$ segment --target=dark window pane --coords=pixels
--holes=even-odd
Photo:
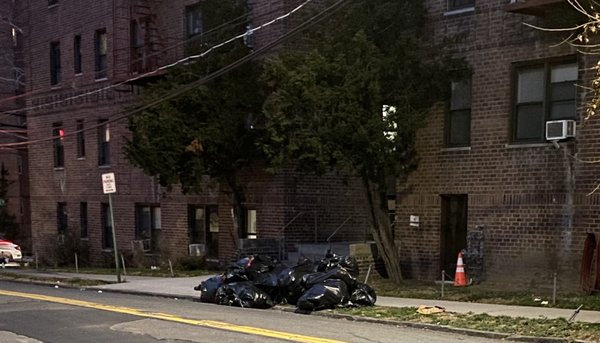
[[[544,121],[543,108],[541,103],[521,105],[517,106],[516,131],[516,140],[527,140],[542,139],[544,130]]]
[[[61,82],[61,75],[60,42],[50,42],[50,59],[51,85],[55,85]]]
[[[102,29],[96,31],[95,38],[95,64],[96,78],[102,78],[107,77],[107,37],[106,30]]]
[[[449,130],[448,145],[453,146],[468,146],[470,143],[470,110],[463,110],[459,111],[454,111],[450,112],[449,119]]]
[[[471,83],[470,79],[459,82],[452,82],[451,96],[451,100],[450,109],[452,110],[463,109],[467,109],[471,107]]]
[[[98,128],[98,161],[99,165],[110,165],[110,125],[107,123]],[[106,122],[108,120],[101,120],[100,123]]]
[[[518,80],[518,95],[517,102],[520,103],[534,102],[543,101],[544,95],[544,68],[536,68],[534,69],[527,69],[519,71]]]
[[[576,118],[576,107],[574,99],[569,101],[560,101],[552,102],[550,106],[550,119],[554,120],[557,119],[561,119]]]
[[[77,123],[77,157],[80,158],[85,157],[85,142],[84,127],[83,120],[78,120]]]
[[[63,142],[64,138],[64,131],[62,128],[62,123],[54,123],[52,133],[53,137],[57,137],[53,141],[54,165],[55,168],[60,168],[64,167],[64,147]]]
[[[67,232],[68,219],[66,203],[62,202],[58,203],[57,204],[57,226],[58,232],[59,234],[63,234]]]
[[[73,46],[74,54],[74,74],[78,74],[82,73],[82,64],[81,43],[81,36],[75,36],[74,39],[74,48]]]
[[[83,238],[87,238],[88,236],[88,222],[87,203],[85,202],[81,202],[80,205],[80,237]]]
[[[448,8],[449,10],[453,10],[473,7],[475,3],[475,0],[448,0]]]
[[[201,13],[200,6],[196,5],[194,6],[190,6],[186,7],[186,32],[188,37],[202,33],[202,17]]]

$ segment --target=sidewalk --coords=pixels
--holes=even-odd
[[[569,319],[573,314],[575,309],[560,309],[545,307],[516,306],[434,300],[388,297],[378,296],[376,304],[381,306],[400,307],[417,307],[421,305],[434,306],[442,306],[449,312],[483,314],[502,316],[534,318],[562,318]],[[97,286],[87,288],[132,294],[159,296],[195,300],[199,299],[199,292],[192,289],[199,284],[213,275],[206,276],[167,278],[131,276],[124,276],[126,282]],[[31,270],[10,269],[9,272],[38,277],[61,278],[76,278],[116,282],[116,275],[81,274],[56,272],[38,272]],[[575,321],[594,323],[600,323],[600,311],[590,311],[582,310],[575,316]]]

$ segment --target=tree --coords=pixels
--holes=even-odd
[[[132,132],[132,138],[127,144],[125,150],[129,160],[150,175],[158,175],[162,186],[181,185],[183,193],[195,193],[203,190],[203,176],[207,175],[219,182],[230,195],[234,213],[234,225],[232,236],[237,244],[239,219],[244,198],[244,191],[238,180],[239,173],[253,161],[260,160],[262,153],[255,143],[260,132],[256,127],[256,122],[259,118],[264,97],[258,84],[260,69],[257,64],[248,64],[241,68],[235,69],[174,99],[167,101],[130,117],[129,125]],[[249,49],[240,40],[219,48],[202,59],[170,71],[166,78],[144,90],[140,101],[141,105],[150,103],[175,89],[178,89],[230,64],[249,53]],[[238,1],[210,0],[202,3],[203,22],[206,28],[217,27],[231,18],[240,17],[244,10]],[[192,54],[205,51],[211,47],[245,30],[245,22],[234,24],[229,23],[221,29],[203,37],[188,47],[188,53]]]
[[[422,125],[427,114],[433,104],[443,98],[453,70],[458,70],[459,64],[447,57],[446,52],[425,41],[423,32],[425,11],[422,0],[399,1],[393,0],[359,0],[352,3],[349,8],[317,31],[309,42],[315,47],[307,52],[291,52],[283,54],[267,63],[263,78],[271,89],[264,107],[268,137],[263,143],[264,150],[275,165],[294,164],[302,170],[321,174],[331,170],[345,170],[358,176],[362,181],[369,210],[368,217],[372,233],[391,279],[398,284],[402,279],[399,254],[392,235],[392,227],[388,217],[386,195],[389,178],[405,175],[414,169],[417,160],[414,145],[416,130]]]
[[[8,192],[8,188],[12,183],[9,179],[9,172],[3,162],[0,166],[0,198],[3,203],[0,207],[0,228],[1,232],[5,238],[12,239],[16,238],[18,234],[18,227],[15,216],[9,213],[7,207],[8,200],[7,198]]]

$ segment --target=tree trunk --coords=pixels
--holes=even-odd
[[[396,284],[401,283],[402,277],[399,254],[393,238],[391,225],[387,211],[387,204],[385,200],[385,194],[379,191],[379,187],[365,177],[363,177],[363,182],[368,200],[370,228],[377,246],[379,255],[382,257],[390,280]]]

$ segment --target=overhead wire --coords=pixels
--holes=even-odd
[[[252,60],[284,42],[290,38],[327,18],[340,8],[349,0],[337,0],[336,2],[317,13],[285,33],[281,36],[262,47],[220,69],[189,84],[183,85],[160,98],[143,105],[135,109],[122,111],[113,118],[83,129],[74,131],[61,136],[53,136],[24,142],[0,144],[0,148],[8,148],[21,147],[53,140],[77,134],[77,133],[95,129],[127,118],[132,115],[143,111],[164,102],[175,98],[232,70]]]

